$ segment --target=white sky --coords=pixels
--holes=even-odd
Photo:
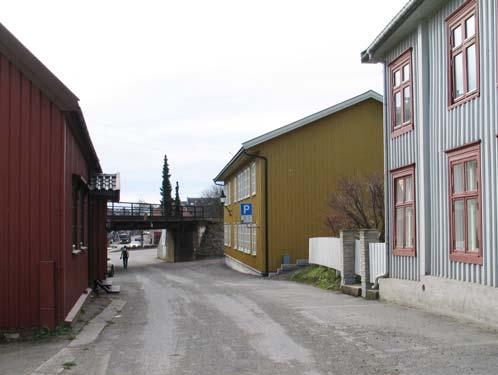
[[[242,142],[371,89],[382,93],[382,67],[360,64],[360,54],[404,4],[407,0],[360,0],[352,1],[324,0],[257,0],[245,1],[231,0],[125,1],[121,0],[47,1],[0,0],[1,22],[79,97],[93,141],[105,172],[121,172],[121,201],[142,200],[158,203],[163,155],[168,154],[173,183],[178,180],[182,198],[199,195],[239,148]]]

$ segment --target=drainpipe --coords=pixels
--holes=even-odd
[[[260,159],[264,161],[264,197],[265,195],[264,203],[265,229],[265,270],[263,276],[267,277],[269,274],[269,254],[268,225],[269,227],[268,220],[268,160],[266,157],[256,154],[249,153],[245,150],[243,150],[243,154],[247,156],[256,158]]]
[[[384,117],[383,131],[384,135],[384,186],[384,190],[385,224],[385,235],[386,261],[386,272],[382,275],[376,277],[372,289],[379,289],[379,279],[389,277],[390,261],[390,245],[389,241],[390,237],[390,189],[390,181],[388,157],[389,153],[388,149],[389,145],[389,139],[390,135],[387,131],[390,117],[388,113],[388,96],[389,96],[386,71],[387,68],[384,62],[384,101],[383,105]]]

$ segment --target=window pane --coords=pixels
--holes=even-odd
[[[403,248],[404,246],[404,208],[397,208],[396,211],[396,237],[395,244],[396,248]]]
[[[405,178],[405,184],[406,194],[405,201],[413,201],[413,177],[411,176]]]
[[[401,93],[399,92],[395,94],[395,126],[400,126],[401,124]]]
[[[477,198],[467,200],[467,217],[468,223],[467,221],[468,228],[467,226],[468,234],[467,232],[468,242],[468,251],[477,251],[479,247],[478,238],[478,211]]]
[[[405,210],[405,226],[406,230],[405,247],[408,248],[413,248],[413,244],[414,240],[413,237],[414,233],[413,232],[414,222],[413,207],[406,207]]]
[[[467,83],[469,92],[473,91],[477,89],[477,66],[476,51],[476,47],[477,46],[473,45],[469,47],[468,46],[467,50]]]
[[[410,65],[408,64],[403,67],[403,80],[404,82],[409,80],[410,78]]]
[[[401,72],[402,71],[398,70],[394,72],[394,81],[393,79],[394,87],[395,87],[399,86],[401,82]]]
[[[473,16],[468,19],[467,19],[465,23],[466,25],[466,38],[469,38],[475,35],[475,16]]]
[[[404,179],[400,179],[402,178],[396,180],[396,201],[397,203],[401,203],[405,201],[405,197],[404,192],[405,191],[404,184],[405,183]]]
[[[461,45],[462,43],[462,28],[463,27],[459,26],[453,30],[453,47],[457,47]]]
[[[453,165],[453,192],[456,193],[460,193],[464,191],[464,171],[463,164],[457,164]]]
[[[407,86],[404,90],[404,113],[403,122],[405,123],[411,121],[411,88]]]
[[[465,250],[464,231],[464,200],[458,200],[454,202],[454,246],[455,250]]]
[[[473,191],[477,190],[477,162],[476,160],[472,160],[465,163],[466,181],[466,186],[465,190],[468,191]]]
[[[454,59],[454,93],[456,99],[464,94],[464,88],[463,65],[463,57],[461,53],[457,55],[456,55]]]

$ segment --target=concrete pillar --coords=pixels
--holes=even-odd
[[[362,297],[366,297],[367,290],[371,288],[370,278],[369,255],[369,244],[372,243],[378,242],[379,234],[377,230],[373,229],[364,229],[360,231],[360,262],[362,293]]]
[[[157,257],[168,262],[175,262],[175,253],[174,234],[172,229],[161,230],[161,238],[158,245],[157,252]]]
[[[173,229],[167,229],[166,253],[166,261],[174,263],[175,261],[175,234]]]
[[[344,230],[340,232],[341,248],[342,263],[341,278],[341,285],[351,285],[355,283],[356,276],[355,273],[355,231],[351,230]]]

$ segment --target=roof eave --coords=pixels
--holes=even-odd
[[[430,15],[448,0],[433,0],[429,1],[423,0],[410,0],[373,41],[368,48],[361,53],[361,59],[362,63],[373,63],[384,62],[384,52],[398,43],[412,31],[420,21]]]
[[[382,103],[383,99],[382,95],[370,89],[369,91],[339,103],[331,107],[330,107],[294,122],[254,138],[243,143],[243,148],[248,149],[256,146],[307,125],[346,109],[367,100],[371,99],[376,100]]]

